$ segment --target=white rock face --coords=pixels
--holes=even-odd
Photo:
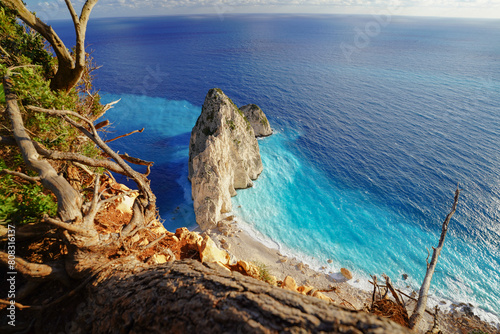
[[[273,133],[268,120],[261,108],[254,104],[250,104],[241,107],[240,109],[248,119],[255,133],[256,137],[264,137],[269,136]]]
[[[236,195],[235,189],[251,187],[263,168],[258,145],[253,128],[243,114],[225,94],[219,89],[211,89],[207,95],[199,118],[191,133],[189,153],[189,178],[192,184],[192,194],[197,222],[202,229],[214,228],[221,217],[221,214],[232,210],[231,197]]]

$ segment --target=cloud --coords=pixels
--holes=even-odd
[[[266,0],[138,0],[101,0],[94,9],[93,16],[130,16],[153,15],[186,14],[194,14],[198,13],[213,14],[223,12],[281,12],[318,12],[322,13],[337,12],[368,13],[379,8],[400,8],[403,14],[411,14],[413,9],[417,14],[429,12],[431,16],[438,9],[446,9],[448,13],[459,12],[484,12],[486,16],[500,18],[500,0]],[[69,18],[64,0],[44,0],[28,7],[41,14],[42,18]],[[72,0],[75,8],[80,9],[85,0]]]

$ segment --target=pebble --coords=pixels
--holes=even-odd
[[[332,262],[333,264],[333,260],[332,259],[328,259],[327,262],[331,264]]]

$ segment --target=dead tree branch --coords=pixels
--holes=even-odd
[[[428,293],[433,275],[437,264],[438,258],[440,254],[443,247],[446,235],[448,230],[448,226],[451,219],[456,210],[458,202],[460,191],[458,185],[455,193],[453,206],[450,212],[446,217],[442,225],[442,230],[438,246],[437,248],[433,248],[433,252],[431,261],[428,265],[425,277],[420,290],[417,305],[410,319],[410,328],[415,329],[418,325],[426,309]]]
[[[126,134],[118,136],[112,139],[107,140],[104,142],[108,143],[116,140],[122,138],[129,136],[135,133],[142,133],[144,130],[144,128],[143,128],[139,130],[135,130]]]
[[[90,237],[95,236],[96,233],[95,230],[82,228],[82,227],[77,226],[63,222],[57,219],[51,218],[47,216],[43,217],[43,222],[48,223],[52,225],[67,231],[71,233],[78,234],[84,236],[88,236]]]
[[[44,157],[48,159],[55,160],[70,161],[79,163],[87,166],[94,167],[101,167],[109,170],[118,174],[127,175],[127,174],[119,165],[112,161],[103,159],[94,159],[83,155],[78,153],[68,152],[61,152],[52,150],[48,150],[44,148],[38,143],[34,142],[35,147],[38,153]]]
[[[47,109],[37,107],[30,106],[26,107],[32,111],[46,113],[55,116],[59,116],[83,133],[97,145],[125,171],[126,175],[134,180],[138,187],[141,193],[141,198],[138,197],[135,201],[140,200],[140,204],[144,209],[146,211],[140,210],[143,214],[142,217],[136,218],[140,220],[144,218],[148,221],[151,220],[156,213],[156,205],[155,207],[156,198],[151,189],[148,181],[145,175],[140,174],[131,168],[120,155],[110,148],[100,137],[92,122],[88,119],[72,111]],[[90,130],[75,121],[69,116],[73,116],[85,122],[89,126]]]
[[[21,172],[14,171],[6,169],[2,169],[1,171],[0,169],[0,175],[2,174],[6,174],[14,176],[19,177],[27,181],[35,183],[40,181],[40,177],[31,177]]]
[[[390,278],[386,275],[383,275],[386,281],[386,286],[393,296],[397,304],[404,308],[405,308],[404,304],[401,301],[397,293],[392,285]]]

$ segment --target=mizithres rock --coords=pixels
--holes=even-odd
[[[244,106],[240,107],[240,109],[249,121],[253,128],[256,137],[264,137],[269,136],[273,133],[268,120],[261,108],[254,104],[249,104]]]
[[[192,130],[189,149],[189,172],[188,176],[192,184],[192,194],[197,223],[203,229],[213,228],[221,218],[221,214],[232,210],[231,197],[236,195],[235,189],[250,188],[263,169],[258,145],[253,127],[245,116],[231,100],[219,89],[211,89],[206,97],[201,114]]]

